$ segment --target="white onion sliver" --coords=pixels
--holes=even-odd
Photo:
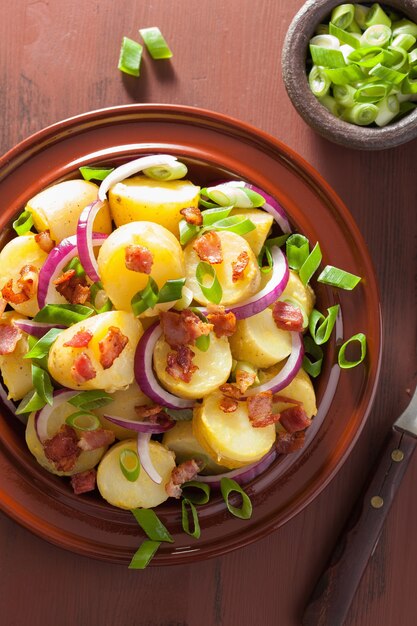
[[[80,261],[88,277],[94,282],[99,281],[98,266],[93,250],[93,226],[95,218],[98,212],[103,205],[102,201],[96,201],[85,207],[80,216],[77,228],[77,245]]]
[[[161,485],[162,478],[157,471],[154,466],[150,457],[149,446],[151,435],[148,433],[138,433],[137,440],[137,446],[138,454],[141,464],[142,468],[153,482]]]
[[[54,393],[52,405],[47,404],[35,414],[35,429],[39,439],[42,444],[49,438],[48,429],[48,422],[54,410],[59,406],[80,392],[73,390],[62,390]]]
[[[147,422],[123,418],[119,416],[104,414],[104,418],[117,425],[128,429],[151,434],[158,434],[163,433],[170,429],[175,425],[175,421],[167,418],[163,424],[159,423]]]
[[[277,455],[275,444],[268,453],[263,458],[256,462],[249,465],[220,474],[203,476],[204,475],[198,475],[194,480],[207,484],[216,489],[220,488],[221,479],[225,477],[232,479],[242,485],[246,484],[266,470],[274,461]]]

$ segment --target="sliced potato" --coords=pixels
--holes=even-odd
[[[287,397],[302,402],[303,406],[308,418],[312,418],[317,413],[316,398],[314,387],[308,374],[301,368],[289,385],[277,393],[278,396]],[[282,362],[258,373],[261,384],[271,379],[272,377],[277,375],[284,365]],[[294,405],[292,404],[279,401],[274,403],[273,408],[273,413],[278,413]]]
[[[185,277],[183,254],[180,244],[173,234],[161,225],[146,221],[128,223],[118,228],[109,236],[100,249],[98,257],[99,274],[104,288],[116,308],[131,312],[131,300],[133,296],[147,285],[149,276],[144,273],[131,270],[126,267],[125,256],[126,247],[130,245],[139,245],[146,248],[151,252],[153,259],[150,276],[155,280],[160,289],[167,280]]]
[[[292,349],[291,334],[287,331],[278,329],[273,319],[271,308],[268,308],[263,311],[255,315],[237,322],[237,328],[235,333],[230,338],[230,345],[233,358],[239,361],[247,361],[259,368],[266,368],[288,357]]]
[[[231,211],[230,215],[243,215],[252,221],[256,227],[256,229],[242,236],[248,243],[257,257],[260,253],[261,249],[264,244],[274,221],[272,215],[261,209],[246,209],[236,208]]]
[[[282,294],[278,299],[281,300],[288,298],[294,299],[304,310],[307,316],[310,315],[315,303],[315,295],[313,289],[308,285],[304,285],[296,272],[292,270],[290,270],[288,282]]]
[[[179,236],[178,224],[183,217],[180,213],[181,209],[188,207],[198,207],[200,187],[196,186],[187,180],[157,181],[150,179],[143,175],[137,175],[116,184],[109,190],[109,201],[111,213],[117,227],[132,222],[145,220],[159,224],[169,230],[177,237]]]
[[[206,450],[202,447],[194,436],[192,420],[188,421],[178,421],[175,426],[164,434],[162,443],[175,453],[176,464],[192,459],[204,461],[204,468],[201,473],[204,474],[215,474],[222,473],[228,469],[218,464],[208,455]]]
[[[26,265],[32,265],[39,270],[44,263],[48,255],[39,246],[36,242],[34,233],[14,238],[4,246],[0,253],[0,291],[10,280],[14,280],[12,288],[16,292],[20,292],[17,282],[20,277],[20,270]],[[17,304],[10,303],[10,306],[23,315],[34,317],[39,310],[36,293],[33,297],[23,303]]]
[[[191,347],[194,353],[193,364],[199,368],[194,372],[190,381],[177,380],[166,371],[168,354],[173,351],[162,335],[158,340],[154,349],[153,360],[155,372],[162,385],[170,392],[181,397],[195,399],[201,398],[209,394],[227,381],[232,367],[232,357],[227,337],[218,338],[211,332],[210,337],[210,345],[206,353],[200,350],[195,346]]]
[[[32,213],[35,227],[38,231],[49,230],[52,238],[57,244],[63,239],[76,233],[78,220],[84,208],[97,199],[98,186],[92,182],[81,179],[75,179],[61,182],[53,185],[41,191],[28,202],[25,208]],[[93,227],[94,232],[111,233],[111,219],[107,200],[96,216]]]
[[[129,439],[118,443],[108,450],[98,466],[97,477],[97,486],[103,498],[112,505],[124,509],[133,509],[138,507],[149,508],[157,506],[169,498],[164,486],[169,482],[173,470],[175,466],[174,453],[170,451],[163,445],[156,441],[149,441],[150,457],[155,468],[162,478],[162,483],[158,484],[151,480],[142,467],[137,481],[132,482],[127,480],[120,468],[120,453],[127,449],[137,451],[136,440]]]
[[[12,400],[20,400],[33,388],[31,370],[31,360],[22,358],[29,351],[27,333],[23,333],[17,344],[15,349],[11,354],[0,355],[0,369],[4,383],[8,390],[8,398]],[[25,319],[21,315],[9,311],[2,314],[0,318],[0,324],[10,324],[15,319]]]
[[[275,440],[276,435],[275,426],[271,425],[261,428],[254,428],[249,420],[247,402],[239,402],[237,410],[231,413],[224,413],[220,407],[220,402],[223,396],[218,391],[205,398],[201,406],[194,409],[193,426],[193,434],[200,444],[217,463],[231,469],[244,466],[260,459],[268,452]]]
[[[222,231],[217,233],[220,238],[224,262],[213,265],[223,293],[220,305],[230,305],[239,302],[248,298],[258,291],[261,279],[257,260],[251,248],[242,236],[226,231]],[[191,242],[184,250],[184,257],[186,268],[186,286],[193,292],[195,300],[202,304],[208,304],[209,300],[203,294],[197,281],[196,272],[200,259]],[[240,278],[234,282],[232,278],[233,270],[232,263],[236,262],[241,252],[246,252],[249,258],[249,262]]]
[[[103,428],[113,431],[118,439],[125,439],[133,437],[136,435],[135,431],[121,427],[106,419],[104,416],[106,414],[132,420],[136,419],[139,421],[135,408],[137,406],[143,406],[148,404],[152,404],[151,400],[144,394],[135,380],[134,380],[127,389],[117,391],[112,394],[113,401],[105,406],[95,409],[94,412],[99,418]]]
[[[71,389],[83,390],[94,389],[102,389],[109,393],[129,387],[133,380],[133,369],[134,357],[137,344],[143,333],[143,329],[140,322],[130,313],[123,311],[110,311],[93,316],[62,331],[53,344],[50,350],[48,360],[48,369],[53,378],[62,385]],[[104,369],[100,362],[100,353],[99,342],[104,339],[110,327],[116,327],[128,338],[128,342],[109,368]],[[94,377],[84,382],[77,382],[71,370],[75,358],[82,353],[87,354],[96,373]],[[73,347],[64,345],[80,330],[86,330],[91,332],[93,336],[87,347]]]

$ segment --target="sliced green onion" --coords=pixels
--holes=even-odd
[[[222,477],[220,486],[222,495],[228,509],[231,514],[241,519],[250,519],[252,512],[252,504],[250,498],[238,483],[232,479],[226,477]],[[231,504],[229,500],[232,493],[238,493],[242,500],[242,503],[240,507],[236,507]]]
[[[112,402],[114,399],[111,395],[107,393],[102,390],[89,390],[87,391],[83,391],[78,393],[74,396],[70,398],[67,402],[76,407],[82,409],[86,411],[90,411],[94,409],[102,407]]]
[[[143,313],[149,308],[153,308],[157,304],[158,300],[158,296],[159,290],[157,284],[153,278],[149,275],[147,286],[142,290],[141,290],[134,295],[131,300],[131,304],[132,310],[135,316],[137,316]]]
[[[352,290],[361,280],[360,276],[355,275],[333,266],[327,265],[323,270],[317,279],[317,281],[327,285],[347,290]]]
[[[74,270],[77,277],[84,277],[85,275],[85,271],[78,257],[79,256],[74,256],[68,263],[64,268],[63,271],[66,272],[70,270]]]
[[[354,7],[354,19],[359,26],[362,30],[366,30],[366,26],[365,22],[370,9],[368,6],[366,6],[359,4],[355,4]]]
[[[103,181],[115,168],[107,168],[84,166],[80,166],[79,170],[83,178],[88,181],[92,180]]]
[[[322,259],[322,255],[320,247],[318,241],[313,249],[302,265],[299,270],[299,276],[303,284],[307,285],[314,273],[320,265]]]
[[[119,70],[127,74],[137,77],[140,75],[140,69],[143,47],[137,42],[127,37],[123,37],[120,52],[118,66]]]
[[[389,123],[400,111],[400,104],[396,95],[392,94],[380,102],[378,104],[378,114],[375,120],[375,124],[380,127],[382,127]]]
[[[392,24],[392,31],[394,39],[397,35],[403,34],[411,35],[417,38],[417,25],[413,22],[407,19],[403,19],[398,21],[397,21]]]
[[[338,27],[342,29],[346,29],[350,25],[354,18],[354,14],[355,12],[353,4],[341,4],[333,9],[331,15],[330,22],[334,24]]]
[[[322,368],[323,358],[323,352],[321,348],[314,341],[310,336],[305,336],[303,340],[304,346],[304,354],[302,364],[303,369],[312,377],[315,378],[320,374]],[[312,359],[309,357],[313,357]]]
[[[95,414],[80,410],[70,415],[65,419],[66,423],[72,427],[81,431],[93,431],[99,429],[101,425],[99,418]]]
[[[200,196],[199,201],[199,205],[207,209],[218,208],[218,206],[216,203],[209,201],[206,200]],[[199,193],[202,193],[202,189],[201,192]]]
[[[196,278],[199,286],[204,296],[211,302],[215,304],[220,304],[222,297],[222,288],[218,279],[214,267],[208,263],[202,261],[197,265],[196,272]],[[207,279],[212,280],[207,286]]]
[[[256,229],[255,224],[248,218],[243,215],[234,215],[221,220],[217,221],[212,224],[210,228],[216,230],[227,231],[242,235],[246,234]]]
[[[349,85],[334,85],[333,90],[333,95],[337,103],[345,107],[350,107],[354,106],[355,102],[354,97],[356,90],[355,88]]]
[[[171,279],[166,281],[159,291],[157,303],[161,303],[170,302],[179,300],[182,296],[182,290],[185,284],[185,277],[178,279]]]
[[[312,60],[315,65],[320,66],[326,68],[341,68],[347,65],[346,64],[343,54],[339,49],[335,50],[336,49],[327,48],[323,46],[318,46],[310,44],[309,48]]]
[[[360,66],[365,68],[372,67],[384,59],[384,51],[381,47],[377,46],[368,46],[364,47],[360,47],[349,54],[348,60]],[[361,78],[364,79],[364,75],[361,71]]]
[[[409,61],[409,56],[406,51],[402,47],[394,48],[388,45],[388,48],[385,52],[385,56],[388,52],[394,57],[390,60],[385,59],[384,57],[383,64],[388,67],[394,70],[404,70],[408,69],[405,67]]]
[[[363,362],[365,358],[367,349],[366,340],[366,336],[362,333],[357,333],[345,342],[341,346],[338,353],[338,363],[341,368],[346,369],[352,368]],[[360,357],[356,360],[347,360],[346,355],[345,357],[346,350],[350,344],[355,342],[359,342],[361,352]]]
[[[140,472],[141,467],[140,462],[138,455],[134,450],[129,449],[125,449],[120,452],[119,459],[119,465],[122,472],[125,478],[130,482],[134,482],[139,478]]]
[[[182,503],[182,527],[185,532],[189,535],[197,539],[200,537],[201,533],[200,524],[199,525],[198,515],[197,511],[194,505],[189,499],[183,498]],[[189,516],[188,507],[190,511],[192,516],[193,530],[190,530]]]
[[[393,38],[391,45],[394,48],[401,48],[407,51],[414,46],[417,40],[416,37],[410,34],[404,34],[400,33]]]
[[[401,92],[404,94],[417,94],[417,78],[410,78],[408,75],[404,80],[401,86]]]
[[[155,554],[161,544],[161,541],[153,541],[148,539],[143,541],[143,542],[137,551],[134,555],[128,567],[130,569],[145,569]]]
[[[253,384],[259,384],[258,369],[250,363],[246,361],[234,361],[232,367],[232,373],[236,381],[236,372],[241,371],[246,372],[255,377]]]
[[[167,165],[163,166],[155,166],[148,168],[144,169],[142,173],[149,178],[159,181],[166,181],[182,179],[188,173],[188,169],[184,163],[178,162],[172,166]]]
[[[290,236],[286,241],[286,253],[288,264],[290,268],[298,271],[306,260],[310,252],[309,247],[309,243],[308,239],[304,236],[297,233]]]
[[[191,421],[193,418],[193,410],[191,409],[171,409],[167,407],[164,408],[164,409],[166,413],[176,421]]]
[[[371,7],[366,16],[365,23],[366,28],[375,25],[385,25],[391,28],[391,20],[378,3],[374,3]]]
[[[358,125],[366,125],[370,124],[375,121],[378,114],[378,109],[375,104],[369,103],[358,103],[350,109],[346,109],[343,113],[342,117],[347,121],[354,123]]]
[[[365,84],[358,88],[355,93],[354,96],[355,101],[361,103],[374,103],[379,102],[385,98],[391,89],[391,85],[385,83],[379,82],[377,83],[373,83]]]
[[[391,29],[387,26],[383,24],[375,24],[368,27],[362,35],[360,40],[360,44],[362,47],[369,46],[378,46],[383,47],[387,45],[390,41],[391,37]]]
[[[335,116],[338,117],[340,116],[340,109],[339,105],[335,99],[335,98],[327,94],[321,98],[319,98],[319,102],[331,113]]]
[[[95,309],[97,313],[107,312],[113,309],[113,304],[105,291],[101,282],[97,281],[90,286],[90,294],[91,302]]]
[[[321,67],[314,64],[308,76],[309,84],[310,88],[313,94],[317,97],[321,97],[327,94],[329,90],[331,84],[330,80]]]
[[[19,236],[23,235],[30,231],[33,225],[33,217],[30,211],[24,210],[19,216],[13,223],[13,228]]]
[[[32,380],[33,386],[38,395],[44,402],[44,404],[52,405],[53,401],[53,388],[49,374],[43,369],[36,365],[32,363],[31,368]]]
[[[206,210],[202,212],[203,226],[209,226],[218,221],[224,219],[228,217],[233,208],[233,205],[229,206],[223,207],[217,207]]]
[[[39,322],[45,322],[53,324],[67,325],[68,326],[84,320],[94,314],[94,310],[92,308],[82,305],[60,304],[49,304],[42,308],[35,316],[32,320]]]
[[[173,55],[166,41],[158,27],[150,27],[143,29],[139,29],[139,32],[143,39],[146,47],[153,59],[158,60],[171,58]]]
[[[51,328],[39,340],[37,340],[33,347],[25,354],[23,358],[38,359],[42,358],[48,355],[50,350],[51,346],[59,335],[62,333],[62,329],[55,328]]]
[[[414,48],[408,55],[408,61],[411,66],[413,66],[417,64],[417,48]]]
[[[131,510],[131,511],[139,525],[146,534],[150,540],[161,541],[172,543],[174,540],[169,532],[159,519],[155,512],[151,509],[137,508]]]
[[[211,200],[224,207],[228,207],[230,205],[237,208],[256,208],[265,205],[265,200],[263,196],[252,190],[243,186],[245,184],[240,181],[232,181],[228,183],[223,183],[212,187],[208,187],[201,191],[201,193],[205,192],[205,195]]]
[[[340,306],[335,304],[327,309],[328,315],[325,317],[322,313],[315,309],[311,312],[309,322],[309,330],[314,342],[318,345],[322,345],[328,341],[336,321]]]
[[[356,21],[354,19],[346,29],[349,33],[358,35],[358,41],[360,37],[362,32],[360,27]]]
[[[188,501],[194,504],[203,505],[209,502],[211,489],[209,484],[196,481],[188,481],[183,483],[181,487],[183,493]]]
[[[349,45],[355,49],[360,46],[359,39],[353,34],[342,29],[334,24],[335,23],[330,22],[329,26],[329,30],[330,34],[335,36],[339,41]]]
[[[310,45],[318,46],[336,50],[339,49],[340,45],[338,40],[335,36],[328,34],[323,34],[317,35],[311,38],[309,42]]]
[[[369,72],[371,76],[374,76],[381,80],[385,81],[392,84],[397,85],[402,82],[407,75],[406,73],[399,72],[396,70],[386,67],[381,64],[376,64]]]
[[[181,219],[179,223],[180,243],[184,246],[194,237],[197,235],[200,229],[198,226],[188,223],[185,219]]]
[[[210,345],[210,335],[200,335],[195,341],[195,345],[200,351],[205,352],[209,349]]]
[[[36,390],[30,390],[23,398],[19,404],[16,410],[16,414],[21,415],[26,413],[30,413],[38,410],[44,407],[46,403],[44,399],[38,394]]]
[[[327,68],[324,70],[332,82],[337,85],[342,85],[354,83],[358,81],[363,80],[364,76],[360,68],[355,65],[347,65],[346,67],[333,69]]]

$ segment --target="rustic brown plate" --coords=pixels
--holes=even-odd
[[[0,192],[3,210],[0,225],[3,233],[14,214],[23,208],[29,198],[54,181],[75,175],[80,165],[118,163],[146,153],[165,152],[180,156],[189,166],[191,180],[205,182],[229,175],[245,178],[275,196],[286,210],[295,229],[303,233],[313,242],[320,241],[324,261],[362,276],[363,280],[352,293],[321,287],[317,293],[321,311],[335,302],[340,303],[342,312],[334,336],[326,351],[326,365],[317,387],[319,412],[308,430],[305,447],[298,453],[277,459],[272,467],[248,485],[247,491],[253,501],[253,517],[245,522],[228,514],[221,497],[214,494],[209,504],[200,508],[201,538],[197,541],[182,532],[179,502],[159,506],[158,514],[174,536],[174,544],[163,544],[151,563],[159,565],[184,563],[220,555],[261,538],[289,520],[317,496],[339,469],[357,439],[369,412],[378,379],[381,351],[381,319],[377,285],[365,242],[347,209],[335,193],[313,168],[284,144],[251,126],[220,114],[185,106],[155,105],[130,105],[94,111],[54,124],[19,144],[0,160]],[[128,563],[143,537],[131,514],[108,505],[96,495],[75,496],[67,482],[46,472],[39,466],[26,448],[22,425],[4,407],[0,416],[0,508],[13,519],[48,541],[77,553],[112,562]],[[340,371],[335,363],[338,342],[360,331],[367,334],[368,350],[365,364],[351,370]]]

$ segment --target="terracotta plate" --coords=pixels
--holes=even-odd
[[[319,412],[308,432],[306,445],[299,453],[278,458],[272,467],[246,487],[255,511],[250,521],[243,521],[230,516],[220,496],[214,495],[208,505],[200,508],[201,538],[197,541],[182,532],[179,502],[159,506],[158,514],[174,536],[175,543],[162,545],[152,563],[161,565],[182,563],[215,556],[238,548],[270,533],[303,509],[328,483],[348,455],[366,420],[375,391],[379,370],[381,347],[381,325],[378,292],[373,270],[364,241],[350,214],[339,198],[314,169],[288,147],[257,129],[223,115],[189,107],[161,105],[130,105],[87,113],[56,124],[32,136],[5,155],[0,162],[0,193],[3,209],[0,226],[3,233],[12,216],[23,207],[29,198],[54,181],[74,175],[81,164],[115,164],[147,153],[166,152],[180,156],[189,166],[191,180],[205,183],[230,175],[248,180],[275,196],[286,210],[295,229],[303,233],[313,242],[320,241],[324,262],[343,268],[361,276],[363,280],[352,293],[321,287],[318,291],[318,306],[322,310],[334,303],[340,303],[342,313],[332,340],[326,350],[326,366],[317,387]],[[128,563],[142,540],[142,534],[130,513],[110,507],[96,495],[74,496],[68,482],[47,473],[38,465],[26,448],[21,424],[4,407],[0,419],[0,507],[10,517],[48,541],[77,553],[113,562]],[[360,331],[366,333],[369,345],[366,363],[354,369],[341,371],[335,363],[337,343]]]

